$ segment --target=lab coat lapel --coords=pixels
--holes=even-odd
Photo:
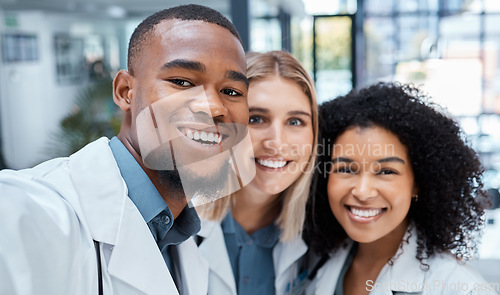
[[[192,237],[187,240],[178,246],[179,256],[180,257],[184,290],[186,290],[188,294],[206,294],[208,287],[209,268],[207,262],[201,254],[197,246]]]
[[[423,291],[425,279],[425,273],[421,270],[420,261],[415,258],[417,253],[417,232],[412,228],[405,236],[403,239],[402,246],[393,259],[393,265],[386,264],[378,276],[376,283],[383,287],[392,291],[386,294],[392,294],[395,292],[401,292],[411,294],[419,294]],[[376,294],[383,294],[381,293],[373,293]]]
[[[123,207],[123,215],[117,240],[111,255],[108,268],[109,274],[131,285],[147,294],[178,294],[177,290],[162,256],[154,239],[149,229],[142,216],[130,199],[126,198]]]
[[[305,254],[307,250],[307,246],[303,240],[299,236],[293,240],[285,243],[281,242],[277,243],[273,250],[273,260],[275,268],[275,286],[279,293],[285,292],[285,290],[278,290],[278,286],[285,286],[289,283],[293,283],[294,278],[298,273],[298,269],[293,270],[291,267],[297,261]]]
[[[178,294],[177,290],[155,241],[139,211],[127,195],[127,190],[111,151],[108,138],[101,138],[70,157],[70,167],[72,179],[78,193],[85,219],[94,240],[111,245],[113,247],[107,268],[110,275],[147,294]]]
[[[211,271],[220,278],[221,281],[231,290],[231,294],[236,294],[236,284],[234,278],[234,276],[228,254],[222,229],[219,222],[202,220],[202,224],[201,229],[198,235],[204,238],[204,239],[199,248],[202,255],[208,262]]]
[[[120,219],[122,214],[124,197],[126,197],[126,187],[120,173],[108,143],[110,141],[106,138],[102,138],[89,144],[79,151],[69,157],[69,166],[71,178],[76,189],[83,212],[84,224],[88,224],[93,239],[109,244],[115,244],[120,224]]]
[[[318,272],[316,278],[315,289],[313,294],[333,294],[336,287],[338,276],[339,276],[352,244],[351,243],[345,247],[336,250],[330,259]],[[310,292],[307,293],[310,294]]]

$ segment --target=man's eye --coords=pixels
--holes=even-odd
[[[260,116],[259,116],[254,115],[249,117],[249,124],[258,124],[263,122],[263,118]]]
[[[173,79],[169,80],[170,82],[182,87],[190,87],[194,85],[190,82],[186,80],[180,79]]]
[[[241,96],[242,94],[237,91],[236,91],[232,89],[224,89],[220,92],[222,93],[229,96]]]

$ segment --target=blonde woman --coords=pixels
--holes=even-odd
[[[288,53],[279,51],[265,53],[248,53],[247,58],[247,73],[250,83],[248,95],[249,113],[249,130],[253,145],[256,174],[252,182],[232,195],[199,209],[202,220],[202,228],[199,234],[200,250],[205,256],[210,266],[209,294],[261,294],[287,294],[290,290],[294,279],[302,270],[301,259],[308,249],[301,238],[302,227],[305,219],[305,208],[314,164],[318,125],[316,96],[312,80],[298,60]]]

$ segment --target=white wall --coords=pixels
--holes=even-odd
[[[68,15],[52,14],[36,11],[8,12],[10,16],[14,15],[17,20],[17,27],[6,27],[4,19],[7,12],[0,12],[0,35],[4,33],[15,32],[36,34],[38,39],[38,61],[6,63],[0,58],[0,119],[3,156],[7,166],[14,169],[30,167],[48,158],[49,138],[58,127],[60,120],[70,112],[73,106],[75,96],[81,88],[85,86],[85,82],[71,85],[62,85],[57,82],[54,46],[54,34],[59,33],[69,33],[73,35],[98,34],[112,38],[122,47],[125,33],[120,23],[112,20],[108,21],[96,21],[80,19]],[[114,60],[123,61],[123,54],[119,54]]]
[[[52,42],[50,26],[46,20],[47,16],[40,12],[15,13],[18,25],[14,28],[2,28],[2,32],[9,32],[32,33],[37,35],[39,61],[30,61],[6,63],[2,61],[0,71],[2,84],[0,96],[3,155],[7,166],[18,169],[30,166],[44,159],[43,151],[47,136],[72,102],[58,99],[55,93],[60,87],[55,84],[55,67],[51,41]],[[72,97],[77,87],[72,86],[65,89],[68,97]]]

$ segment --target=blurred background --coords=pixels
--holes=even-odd
[[[353,88],[359,88],[378,81],[392,81],[411,82],[421,86],[440,104],[459,120],[474,148],[479,152],[486,171],[485,182],[494,203],[486,218],[487,225],[476,266],[490,282],[497,283],[500,291],[500,208],[500,147],[500,0],[207,0],[190,2],[209,6],[219,11],[233,21],[241,35],[247,51],[287,50],[301,60],[314,78],[320,102],[345,94]],[[0,168],[26,168],[52,157],[68,155],[90,141],[102,135],[113,136],[119,130],[120,116],[111,98],[111,80],[119,69],[126,68],[128,38],[140,21],[156,11],[188,2],[178,0],[0,0]]]

